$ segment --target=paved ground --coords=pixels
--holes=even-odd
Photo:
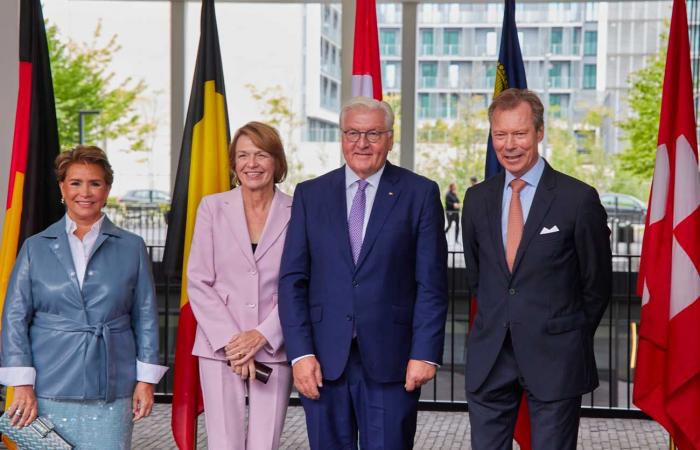
[[[604,450],[609,449],[660,450],[668,448],[668,437],[660,426],[652,421],[624,419],[589,419],[583,418],[579,433],[579,450]],[[466,413],[443,412],[419,412],[415,450],[437,449],[441,450],[456,449],[467,450],[471,448],[468,441],[469,425]],[[176,449],[170,431],[170,405],[158,404],[155,408],[153,415],[136,425],[133,442],[133,450],[150,449]],[[288,413],[282,440],[281,449],[308,449],[303,411],[300,407],[290,407]],[[207,449],[203,419],[199,419],[198,450]]]

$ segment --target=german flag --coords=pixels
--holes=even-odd
[[[37,233],[60,218],[64,212],[60,202],[60,193],[53,169],[54,160],[59,152],[59,145],[52,80],[46,36],[40,0],[21,0],[20,6],[19,41],[19,83],[13,143],[5,217],[0,252],[0,315],[4,304],[7,286],[18,250],[26,238]],[[8,391],[7,402],[11,402],[12,396]]]
[[[187,295],[186,273],[197,208],[203,196],[231,189],[227,149],[230,137],[222,67],[215,12],[214,0],[202,0],[201,25],[199,46],[176,178],[164,255],[164,266],[166,273],[172,276],[181,276],[182,286],[180,301],[180,313],[176,347],[174,383],[172,410],[172,430],[178,449],[194,449],[196,438],[196,416],[204,410],[199,379],[197,358],[191,355],[196,329],[196,323]]]

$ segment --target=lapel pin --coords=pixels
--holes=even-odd
[[[388,194],[389,196],[393,196],[395,194],[393,192],[389,192]]]

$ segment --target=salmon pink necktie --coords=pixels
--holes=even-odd
[[[522,207],[520,197],[521,190],[526,186],[526,182],[520,179],[513,179],[510,184],[512,190],[512,194],[510,202],[506,238],[506,258],[509,271],[512,273],[514,263],[517,251],[523,234],[524,222]]]

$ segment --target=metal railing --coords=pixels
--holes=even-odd
[[[583,415],[606,417],[646,417],[632,403],[635,351],[641,304],[640,298],[635,294],[639,261],[639,252],[642,233],[641,225],[615,219],[610,222],[612,232],[611,247],[613,251],[613,291],[610,304],[595,335],[594,348],[601,385],[593,392],[584,396],[582,410]],[[461,251],[450,251],[448,255],[448,279],[449,301],[443,362],[436,378],[422,388],[420,408],[432,410],[466,410],[465,379],[466,340],[472,296],[467,285],[464,258]],[[135,232],[144,233],[153,264],[153,270],[156,286],[160,331],[161,364],[172,367],[156,389],[158,402],[170,402],[172,397],[177,328],[180,308],[180,279],[166,276],[161,265],[167,215],[149,210],[143,217],[136,217],[134,210],[128,215],[118,208],[108,212],[113,222]],[[298,399],[292,398],[292,403],[297,404]]]

